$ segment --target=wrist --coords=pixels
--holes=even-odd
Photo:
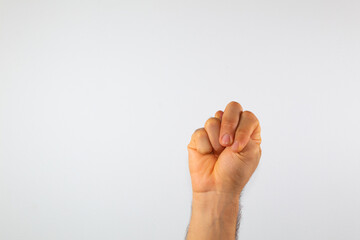
[[[220,219],[227,219],[236,218],[238,213],[239,201],[240,195],[231,193],[223,193],[212,191],[208,192],[193,192],[192,205],[192,211],[195,212],[208,215],[213,218]]]
[[[237,205],[239,202],[240,194],[236,193],[228,193],[212,191],[208,191],[210,192],[193,192],[192,194],[192,198],[193,204],[195,203],[197,207],[208,208],[212,208],[215,206],[219,206],[219,207],[226,203],[226,204]]]
[[[233,239],[235,235],[237,219],[239,211],[239,194],[222,193],[213,191],[209,192],[193,192],[192,213],[189,226],[188,239]],[[199,236],[200,232],[203,236]]]

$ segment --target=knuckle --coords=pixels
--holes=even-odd
[[[215,113],[215,117],[218,118],[222,116],[223,112],[224,111],[219,110]]]
[[[250,111],[247,110],[242,113],[243,115],[243,116],[256,122],[259,122],[258,119],[254,113]]]
[[[238,108],[242,109],[242,106],[240,105],[241,104],[235,101],[232,101],[228,103],[228,106],[234,108]]]
[[[236,134],[236,136],[240,137],[246,135],[248,135],[248,131],[245,130],[247,129],[237,129]]]
[[[204,134],[206,134],[206,132],[204,128],[199,128],[195,130],[193,134],[197,137],[202,136]]]
[[[206,121],[204,126],[206,127],[215,126],[219,124],[220,123],[220,119],[219,119],[215,117],[212,117],[210,118]]]
[[[230,121],[223,121],[221,124],[221,128],[225,130],[234,130],[236,127],[237,125],[238,124]]]

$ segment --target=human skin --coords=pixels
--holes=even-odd
[[[235,239],[237,218],[239,208],[240,194],[246,184],[257,167],[261,156],[261,146],[260,123],[255,115],[249,111],[244,111],[242,106],[238,102],[232,101],[226,105],[225,111],[220,110],[215,113],[215,117],[208,118],[203,127],[195,130],[187,147],[188,151],[189,170],[192,184],[192,211],[186,239],[189,240],[213,240],[217,239],[228,240]],[[223,137],[226,133],[229,137],[227,140]]]

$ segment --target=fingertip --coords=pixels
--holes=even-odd
[[[238,148],[239,150],[239,143],[236,139],[235,141],[231,147],[232,151],[237,152],[239,152]]]
[[[196,148],[199,153],[204,154],[211,153],[213,149],[207,133],[205,129],[203,128],[201,128],[198,132],[196,139],[195,137],[196,144]]]
[[[236,139],[234,142],[234,143],[231,148],[232,148],[233,151],[237,152],[241,152],[245,147],[249,141],[251,139],[248,137],[244,137],[240,139]]]
[[[212,152],[213,151],[211,147],[207,146],[203,147],[201,147],[197,150],[199,153],[205,155],[203,154],[208,154]]]
[[[244,148],[244,144],[243,144],[237,140],[236,139],[234,143],[231,147],[232,151],[235,152],[241,152]]]
[[[220,110],[215,113],[215,117],[220,119],[221,120],[223,113],[224,112]]]

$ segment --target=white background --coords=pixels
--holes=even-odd
[[[262,128],[262,157],[259,167],[244,190],[241,201],[243,208],[239,239],[276,240],[282,239],[303,240],[360,239],[360,158],[359,154],[360,60],[360,4],[358,0],[254,1],[94,1],[64,0],[58,1],[0,0],[0,240],[121,239],[183,239],[190,216],[191,190],[186,147],[194,130],[203,126],[206,120],[232,100],[258,115]]]

